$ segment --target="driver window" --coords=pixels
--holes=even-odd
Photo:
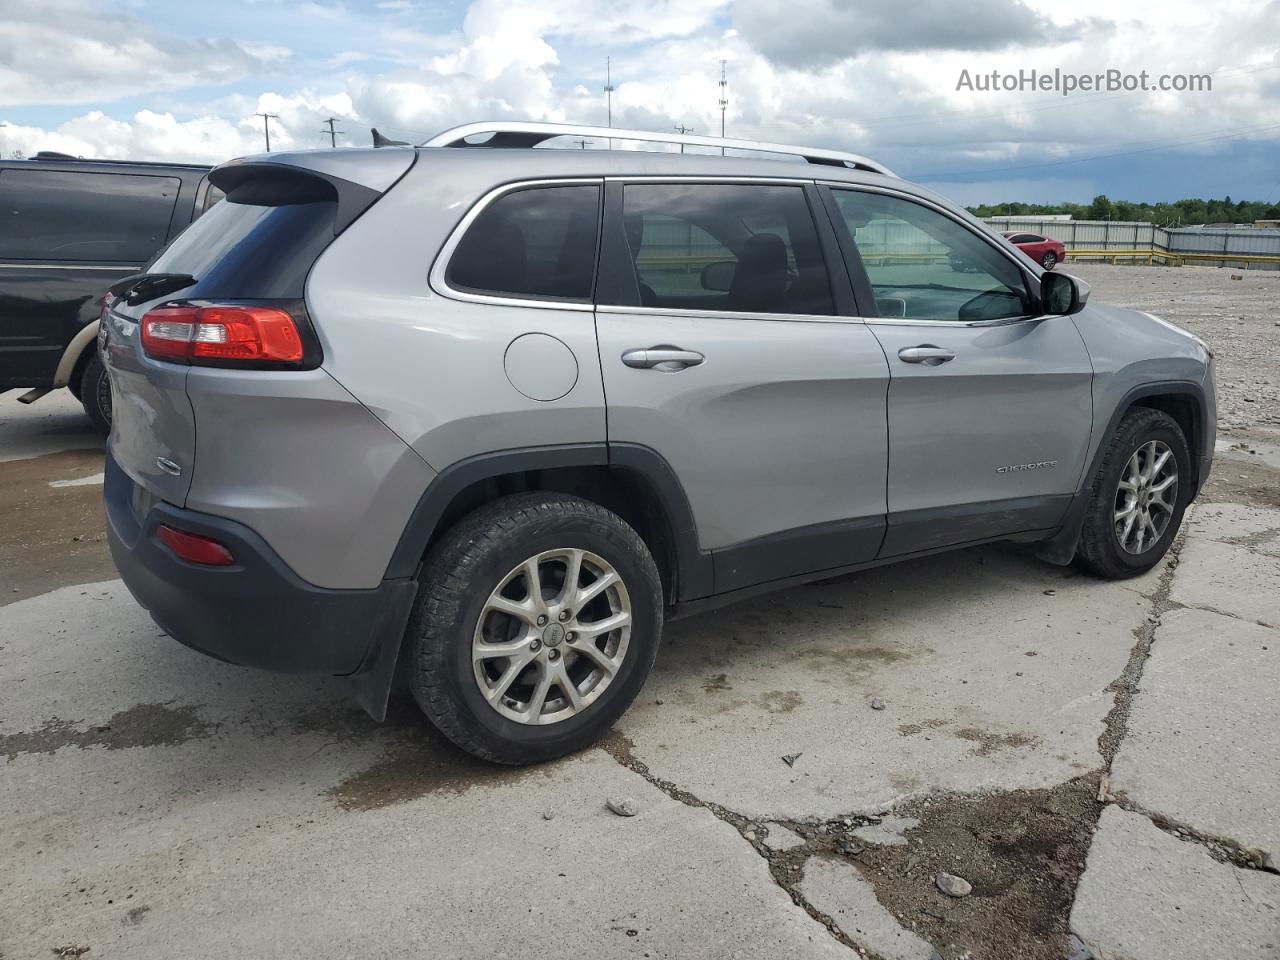
[[[1021,270],[1011,261],[954,220],[913,201],[884,194],[833,189],[833,195],[862,260],[875,297],[880,316],[921,320],[967,322],[1011,318],[1030,314],[1032,306]]]

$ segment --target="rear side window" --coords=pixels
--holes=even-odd
[[[0,172],[0,257],[11,259],[70,261],[145,262],[165,243],[180,184],[180,178],[151,175],[8,169]]]
[[[301,175],[295,178],[251,179],[236,186],[225,198],[211,206],[171,243],[150,266],[147,272],[185,274],[197,278],[197,284],[182,291],[183,298],[302,298],[307,275],[320,253],[333,241],[337,208],[336,194],[326,182]]]
[[[814,221],[802,187],[786,185],[687,183],[679,184],[627,184],[623,192],[623,220],[642,305],[663,308],[827,315],[834,313],[831,287]]]
[[[601,189],[596,185],[530,187],[504,194],[485,207],[470,225],[449,261],[445,282],[455,289],[499,296],[587,302],[591,300],[596,257]]]

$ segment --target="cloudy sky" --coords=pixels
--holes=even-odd
[[[1114,198],[1155,201],[1200,196],[1274,200],[1280,196],[1280,0],[1162,0],[1160,4],[1107,0],[477,0],[232,0],[194,3],[158,0],[0,0],[0,155],[50,149],[86,156],[214,162],[262,150],[261,111],[271,113],[273,149],[327,146],[322,120],[337,117],[340,144],[368,144],[370,127],[415,143],[457,122],[499,118],[605,123],[605,58],[613,61],[614,125],[661,130],[685,123],[699,133],[718,133],[718,62],[729,61],[728,135],[858,150],[965,202],[1086,200],[1103,191]],[[956,89],[961,73],[1044,71],[1212,74],[1212,92],[1124,93],[984,92]]]

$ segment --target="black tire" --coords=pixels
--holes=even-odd
[[[496,763],[522,765],[545,761],[583,749],[605,732],[629,707],[646,680],[658,649],[663,611],[661,583],[654,560],[642,538],[615,513],[588,501],[558,493],[529,493],[503,497],[462,518],[429,552],[420,575],[419,595],[405,635],[409,687],[423,712],[448,739],[469,753]],[[568,547],[586,549],[609,563],[621,577],[631,602],[631,632],[626,654],[608,686],[580,713],[554,723],[535,725],[506,718],[487,702],[476,681],[471,660],[472,638],[490,595],[510,572],[533,555]]]
[[[1137,406],[1125,415],[1109,445],[1091,486],[1089,505],[1076,556],[1089,571],[1105,579],[1123,579],[1138,575],[1152,568],[1162,559],[1177,535],[1192,487],[1191,460],[1185,436],[1175,420],[1162,411]],[[1115,514],[1121,476],[1131,458],[1140,447],[1153,440],[1163,442],[1172,452],[1178,471],[1177,492],[1172,513],[1160,536],[1140,553],[1131,553],[1122,548],[1116,529]]]
[[[1047,271],[1053,270],[1058,260],[1056,254],[1051,251],[1044,253],[1041,261],[1043,268]]]
[[[96,352],[84,367],[80,380],[78,397],[90,419],[103,434],[108,434],[111,428],[112,408],[112,399],[109,379],[105,367]]]

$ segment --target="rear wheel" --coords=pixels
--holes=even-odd
[[[95,353],[85,366],[80,379],[78,396],[87,414],[97,428],[105,434],[110,432],[112,413],[112,399],[109,378],[100,357]]]
[[[657,651],[662,615],[661,586],[656,566],[643,540],[620,518],[597,504],[561,494],[524,494],[502,498],[462,519],[430,552],[422,573],[419,598],[405,638],[410,652],[410,686],[419,705],[438,728],[459,747],[488,760],[510,764],[538,763],[582,749],[606,731],[633,701],[647,677]]]
[[[1056,264],[1058,259],[1056,255],[1053,251],[1047,251],[1043,256],[1041,262],[1045,270],[1053,270]]]
[[[1191,462],[1186,440],[1176,421],[1163,411],[1137,407],[1124,416],[1099,469],[1092,486],[1090,503],[1078,553],[1085,565],[1097,575],[1111,579],[1131,577],[1150,569],[1164,557],[1178,531],[1191,490]]]

